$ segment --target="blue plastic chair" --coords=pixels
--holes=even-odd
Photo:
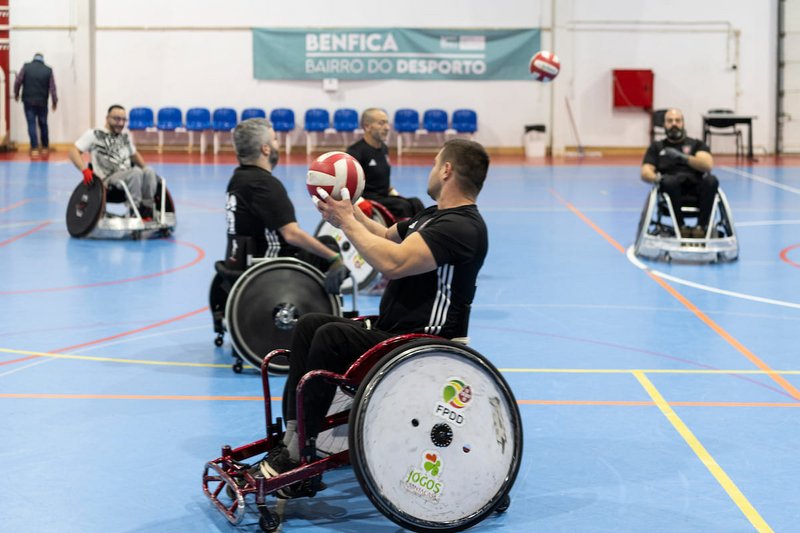
[[[477,130],[477,113],[471,109],[458,109],[453,112],[452,119],[452,127],[456,133],[473,135]]]
[[[271,111],[270,118],[273,128],[278,134],[283,133],[284,137],[285,150],[287,155],[291,153],[291,133],[295,128],[295,114],[291,109],[285,108],[276,108]]]
[[[266,112],[262,109],[258,108],[247,108],[242,111],[241,116],[241,121],[243,121],[252,118],[267,118]]]
[[[218,153],[220,146],[220,140],[223,135],[230,135],[232,130],[237,126],[237,112],[232,108],[219,108],[214,110],[212,117],[212,129],[214,130],[213,141],[213,152],[214,154]]]
[[[237,126],[237,115],[235,110],[231,108],[219,108],[214,110],[212,118],[212,126],[215,131],[221,131],[228,132]]]
[[[402,155],[404,134],[416,133],[420,125],[419,114],[416,110],[410,109],[399,109],[395,111],[394,120],[394,128],[397,133],[397,148],[398,156]]]
[[[157,116],[157,128],[162,131],[173,131],[179,128],[183,127],[183,118],[181,110],[176,107],[165,107],[160,109],[159,110]]]
[[[423,117],[423,128],[431,133],[442,133],[446,131],[448,127],[448,117],[447,112],[441,109],[429,109],[424,112]]]
[[[304,128],[306,136],[306,142],[307,154],[310,154],[316,142],[317,133],[321,132],[325,133],[331,128],[329,112],[325,109],[317,108],[307,109],[305,115],[304,124]]]
[[[187,110],[186,119],[186,129],[190,131],[204,131],[212,128],[211,121],[211,112],[206,108],[192,108]]]
[[[130,110],[128,125],[129,130],[143,130],[155,127],[154,118],[154,114],[152,109],[147,107],[135,107]]]
[[[194,132],[200,132],[200,138],[199,142],[201,154],[205,153],[206,145],[206,131],[212,130],[211,113],[207,108],[190,108],[186,114],[186,128],[189,133],[189,151],[192,151],[194,144]]]
[[[156,126],[158,130],[158,151],[161,152],[163,150],[165,133],[177,134],[179,130],[183,131],[183,118],[182,111],[176,107],[166,107],[159,109],[157,115]]]
[[[335,110],[333,118],[333,127],[338,132],[354,132],[359,126],[359,119],[357,111],[351,108],[342,108]]]

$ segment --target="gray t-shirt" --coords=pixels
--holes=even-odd
[[[117,172],[132,168],[131,156],[136,153],[136,149],[130,136],[126,131],[116,136],[104,128],[88,130],[75,142],[75,146],[82,152],[90,152],[94,173],[101,178],[105,179]]]

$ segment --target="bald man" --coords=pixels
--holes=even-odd
[[[709,173],[713,166],[713,160],[708,146],[700,140],[688,137],[684,125],[684,117],[680,110],[671,107],[665,114],[664,125],[666,132],[666,138],[652,143],[645,154],[641,170],[641,179],[646,182],[659,184],[661,192],[669,194],[682,238],[701,238],[705,237],[718,185],[718,179]],[[686,227],[681,209],[686,195],[697,196],[699,212],[697,227]]]

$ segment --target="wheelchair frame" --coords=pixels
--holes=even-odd
[[[160,201],[153,213],[154,217],[153,221],[145,222],[142,218],[140,213],[126,184],[121,180],[112,186],[122,190],[125,196],[125,204],[133,211],[134,217],[110,213],[106,210],[107,198],[111,187],[103,183],[106,190],[106,198],[104,202],[103,211],[95,227],[87,234],[85,238],[100,239],[120,239],[131,238],[135,239],[157,237],[167,237],[173,232],[177,224],[176,216],[174,211],[167,211],[166,206],[168,192],[164,178],[158,176],[161,187]]]
[[[649,259],[700,263],[736,261],[739,251],[738,240],[730,207],[722,188],[718,188],[714,201],[706,234],[703,238],[687,238],[681,236],[672,202],[668,194],[660,192],[657,185],[651,189],[641,216],[634,248],[635,255]],[[697,217],[698,207],[686,206],[682,209],[684,216]],[[668,217],[671,225],[664,224],[663,218]],[[661,213],[666,208],[668,215]]]
[[[321,458],[317,458],[315,439],[301,451],[301,461],[299,467],[280,475],[268,478],[252,475],[248,464],[242,462],[276,447],[282,438],[281,417],[273,420],[268,370],[272,357],[286,354],[289,350],[274,350],[267,355],[260,366],[264,398],[266,437],[237,448],[226,445],[222,447],[221,456],[207,463],[204,470],[202,484],[204,493],[231,524],[239,524],[245,515],[245,497],[253,493],[260,516],[259,523],[262,530],[270,532],[279,528],[279,519],[268,507],[266,501],[267,496],[296,483],[302,482],[306,496],[314,496],[319,489],[322,472],[350,464],[350,450],[346,449]],[[336,385],[349,395],[355,395],[364,380],[373,380],[376,366],[382,358],[414,341],[430,341],[434,348],[437,342],[454,343],[438,337],[424,334],[408,334],[390,338],[378,344],[360,356],[343,375],[324,370],[313,370],[303,376],[297,386],[297,435],[300,443],[305,443],[305,427],[303,415],[303,390],[311,380],[322,379]],[[390,516],[379,503],[384,498],[365,488],[368,497],[385,515],[400,524],[418,531],[457,531],[471,526],[494,512],[503,513],[510,504],[509,492],[518,471],[522,452],[522,430],[517,407],[510,390],[501,378],[502,385],[506,387],[506,398],[512,400],[515,416],[511,417],[514,441],[509,473],[504,477],[501,489],[480,510],[464,518],[472,522],[455,526],[429,524],[420,518],[420,524],[405,522],[394,513]],[[319,434],[352,420],[350,410],[327,415]],[[226,504],[219,500],[224,488],[231,503]],[[359,467],[355,472],[363,488],[363,473]],[[426,345],[421,343],[409,346],[409,350]],[[349,430],[353,439],[353,427]]]

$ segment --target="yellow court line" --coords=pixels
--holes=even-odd
[[[793,385],[772,369],[766,363],[702,311],[687,298],[665,281],[648,270],[644,273],[648,276],[681,303],[698,318],[756,366],[761,369],[774,381],[786,391],[795,399],[800,400],[800,391]],[[622,254],[626,253],[625,248],[584,214],[576,207],[562,197],[553,189],[549,189],[551,194],[569,210],[575,214]]]
[[[498,368],[501,373],[533,373],[598,374],[628,374],[639,372],[650,374],[721,374],[766,375],[778,374],[791,375],[800,375],[800,370],[774,370],[766,371],[762,370],[722,369],[591,369],[569,368]],[[29,355],[54,358],[118,363],[186,367],[223,368],[230,368],[231,364],[203,363],[112,358],[108,357],[89,356],[0,348],[0,353],[5,353],[21,355]],[[256,368],[245,363],[244,368]]]
[[[197,363],[189,362],[164,361],[148,360],[126,359],[104,357],[61,354],[20,350],[16,350],[0,348],[0,352],[5,353],[20,354],[63,359],[84,360],[103,362],[168,366],[191,367],[222,368],[231,368],[230,364]]]
[[[715,478],[754,527],[761,532],[772,532],[772,529],[730,478],[667,402],[654,385],[642,372],[634,372],[634,375],[661,411]]]
[[[505,373],[564,373],[587,374],[628,374],[639,372],[650,374],[718,374],[727,375],[731,374],[764,375],[780,374],[791,375],[800,375],[800,370],[774,370],[766,371],[762,370],[720,369],[615,369],[591,369],[569,368],[498,368],[499,371]]]

